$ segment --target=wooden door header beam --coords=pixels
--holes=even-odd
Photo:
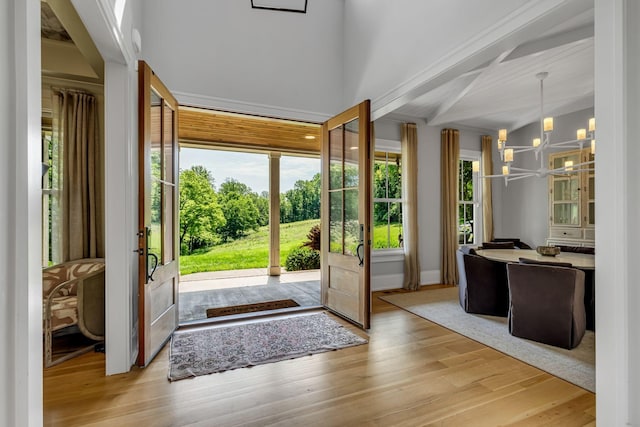
[[[179,106],[179,124],[178,135],[181,143],[192,146],[233,149],[233,148],[263,151],[276,151],[312,154],[318,155],[320,151],[321,128],[319,124],[253,116],[189,107]]]

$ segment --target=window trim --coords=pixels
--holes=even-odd
[[[482,244],[483,240],[483,224],[482,201],[482,181],[479,177],[483,175],[482,157],[482,153],[478,150],[460,149],[459,156],[459,161],[479,161],[480,165],[480,169],[479,173],[473,174],[473,189],[474,221],[478,221],[474,227],[474,242],[467,244],[459,244],[459,247],[474,246],[478,246]],[[457,206],[460,206],[459,193],[458,194]]]
[[[404,261],[404,248],[381,248],[375,249],[372,244],[371,253],[373,262],[383,262]],[[394,140],[376,138],[374,146],[374,163],[375,161],[375,152],[384,152],[388,153],[401,154],[401,142]],[[404,208],[404,197],[400,197],[399,199],[391,198],[376,198],[372,197],[372,205],[377,202],[382,203],[400,203]],[[405,235],[404,223],[402,223],[402,231]],[[371,191],[373,192],[373,187]]]

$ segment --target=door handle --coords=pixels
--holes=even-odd
[[[356,254],[359,260],[359,266],[363,266],[364,264],[364,224],[360,224],[360,236],[359,243],[356,249]]]
[[[149,242],[151,231],[151,227],[145,227],[145,233],[144,231],[145,239],[145,246],[144,250],[147,254],[145,259],[146,273],[147,282],[153,281],[153,276],[158,266],[159,260],[157,255],[149,251]],[[150,256],[154,262],[150,274],[149,271],[149,260]]]
[[[148,257],[151,257],[154,261],[153,267],[150,273],[148,273],[147,274],[147,281],[153,281],[153,275],[156,270],[158,266],[158,258],[156,254],[149,252],[147,255],[147,272],[148,272]]]
[[[356,253],[359,260],[359,266],[363,266],[364,264],[364,245],[363,243],[359,243],[356,249]]]

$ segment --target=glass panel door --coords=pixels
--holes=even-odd
[[[321,270],[322,302],[328,309],[337,313],[364,328],[368,328],[369,322],[370,277],[371,167],[372,163],[371,150],[369,110],[369,101],[365,102],[348,110],[324,123],[323,128],[322,156],[323,162],[322,180],[321,251]]]
[[[139,258],[138,281],[139,350],[137,364],[145,367],[164,345],[178,325],[178,308],[177,211],[177,109],[179,104],[145,62],[140,61],[138,69],[139,75],[139,99],[139,192],[138,203],[139,213],[138,250]]]
[[[560,172],[551,176],[552,184],[551,190],[552,194],[551,201],[552,199],[551,213],[552,225],[579,226],[581,217],[580,194],[581,188],[580,173],[570,173],[571,165],[577,165],[581,163],[580,151],[567,153],[566,155],[558,155],[551,158],[550,169],[559,169],[566,168],[568,173]]]

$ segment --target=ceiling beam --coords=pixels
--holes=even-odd
[[[104,62],[102,57],[96,46],[75,9],[69,0],[46,0],[64,28],[68,33],[76,46],[85,58],[102,83],[104,80]]]
[[[523,44],[539,35],[549,31],[578,14],[593,8],[593,3],[579,0],[542,0],[535,2],[528,2],[522,7],[493,26],[487,31],[454,50],[439,61],[429,66],[408,80],[395,87],[372,101],[372,119],[376,119],[394,111],[411,101],[452,80],[487,63],[488,59],[493,58],[506,50]]]
[[[562,33],[552,35],[521,44],[515,48],[509,56],[501,62],[504,63],[526,56],[531,55],[565,45],[593,38],[594,34],[594,27],[592,23],[584,26]],[[474,69],[460,75],[460,77],[464,77],[477,74],[483,72],[485,68],[491,65],[492,61],[488,61]]]
[[[542,52],[561,46],[582,41],[594,37],[594,28],[593,24],[589,24],[570,31],[553,35],[529,42],[523,44],[517,47],[504,61],[505,62]]]
[[[469,91],[475,87],[482,77],[487,75],[493,70],[507,57],[512,53],[513,49],[510,49],[497,56],[494,60],[479,73],[477,73],[473,79],[466,85],[459,90],[458,93],[454,94],[450,97],[438,107],[434,114],[427,117],[427,123],[434,125],[442,124],[437,120],[439,119],[462,99]]]

